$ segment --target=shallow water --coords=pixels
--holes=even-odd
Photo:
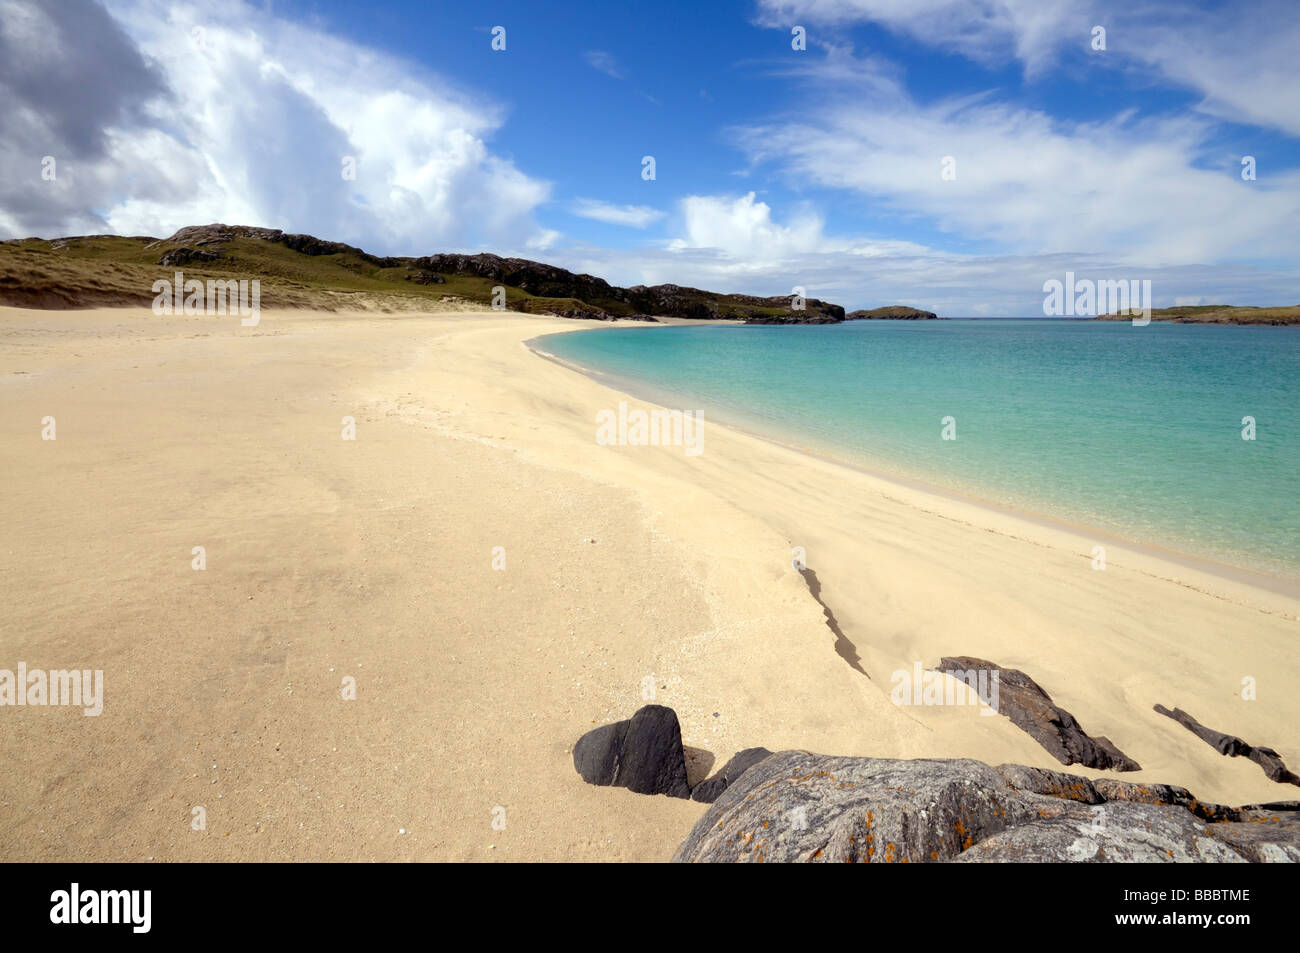
[[[1239,566],[1300,578],[1300,328],[1008,320],[868,321],[826,326],[688,326],[602,329],[546,337],[543,347],[557,357],[675,398],[678,406],[877,469]],[[1255,420],[1255,440],[1243,440],[1244,417]],[[956,439],[943,439],[945,417],[952,417]]]

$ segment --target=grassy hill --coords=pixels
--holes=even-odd
[[[490,304],[492,281],[473,277],[448,276],[438,283],[424,284],[408,279],[411,272],[396,260],[379,259],[353,248],[325,254],[306,254],[278,242],[235,235],[215,248],[144,237],[89,236],[54,240],[27,239],[0,243],[0,304],[40,308],[74,308],[152,304],[152,283],[159,278],[171,280],[179,269],[187,279],[260,279],[263,307],[306,307],[334,310],[347,308],[349,301],[383,296],[392,311],[450,297]],[[514,289],[506,288],[507,303],[533,297]],[[214,256],[207,258],[190,254],[205,251]]]
[[[179,269],[187,280],[260,279],[262,306],[338,310],[363,307],[396,312],[446,303],[490,306],[496,285],[504,288],[506,307],[522,312],[594,319],[671,317],[769,322],[817,323],[843,320],[844,312],[839,306],[808,298],[805,310],[792,312],[789,298],[722,294],[673,285],[618,287],[590,275],[578,275],[544,263],[486,255],[437,255],[420,258],[375,256],[353,246],[275,230],[237,226],[213,225],[183,228],[170,238],[89,236],[50,240],[24,239],[0,243],[0,304],[40,308],[77,308],[152,304],[154,280],[171,279]]]

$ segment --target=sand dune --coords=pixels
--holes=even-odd
[[[643,705],[649,676],[656,701],[677,709],[696,777],[748,745],[887,757],[963,757],[1061,767],[1007,718],[981,716],[975,708],[895,707],[889,700],[891,672],[952,655],[976,655],[1027,671],[1093,735],[1106,735],[1145,768],[1125,778],[1183,784],[1204,799],[1237,803],[1294,797],[1245,759],[1227,759],[1151,707],[1158,701],[1300,764],[1294,726],[1300,719],[1300,599],[1286,585],[1270,591],[1147,552],[1110,545],[1106,572],[1091,570],[1089,535],[926,492],[708,424],[699,457],[675,447],[603,447],[594,440],[596,414],[628,398],[528,350],[523,341],[576,324],[515,314],[359,315],[266,312],[255,329],[224,318],[160,318],[143,309],[53,313],[0,308],[0,593],[0,666],[103,669],[104,714],[49,707],[0,708],[0,855],[6,859],[181,860],[292,859],[402,860],[667,859],[704,806],[583,785],[568,754],[580,733]],[[791,557],[799,545],[863,671],[850,667]],[[1238,697],[1246,676],[1258,679],[1258,701]],[[40,439],[44,417],[57,419],[57,440]],[[342,440],[343,417],[355,418],[356,440]],[[192,569],[193,547],[205,547],[206,570]],[[196,805],[206,810],[206,830],[191,829]],[[356,700],[341,697],[344,677],[355,678]]]

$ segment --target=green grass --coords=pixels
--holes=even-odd
[[[301,253],[275,242],[242,237],[204,249],[218,251],[222,257],[214,261],[193,261],[173,268],[157,264],[160,256],[178,246],[158,244],[148,248],[152,240],[139,238],[93,237],[52,241],[32,239],[0,244],[0,303],[41,307],[84,307],[152,303],[155,279],[173,280],[175,271],[183,271],[186,279],[260,279],[263,307],[315,307],[334,311],[344,304],[348,294],[393,296],[393,306],[418,306],[421,301],[439,301],[445,296],[491,305],[493,280],[471,276],[445,275],[445,283],[424,285],[404,279],[406,267],[382,267],[351,252],[315,256]],[[517,288],[506,288],[507,305],[515,308],[535,297]]]
[[[393,266],[354,251],[320,255],[305,254],[274,241],[245,237],[197,248],[219,253],[216,261],[192,261],[175,267],[157,264],[164,253],[189,245],[145,238],[94,236],[50,241],[31,239],[0,244],[0,303],[31,307],[68,308],[114,305],[147,305],[153,301],[152,284],[159,279],[173,280],[176,270],[183,271],[186,279],[260,279],[263,307],[305,307],[333,310],[348,306],[348,295],[391,297],[386,309],[413,308],[448,297],[490,306],[496,281],[487,278],[443,273],[444,283],[424,285],[404,279],[410,272],[405,264]],[[534,296],[516,287],[505,286],[506,307],[526,313],[577,313],[599,318],[598,310],[622,318],[639,312],[633,304],[601,296],[588,300]],[[784,315],[789,309],[746,304],[741,296],[682,292],[681,301],[713,307],[729,318],[740,320],[755,314]]]

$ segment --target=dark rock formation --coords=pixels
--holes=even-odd
[[[987,862],[1010,861],[1051,862],[1300,861],[1300,813],[1272,807],[1206,809],[1227,819],[1211,823],[1182,803],[1183,789],[1112,782],[1124,786],[1113,788],[1079,777],[1012,764],[996,768],[971,760],[902,760],[833,757],[787,750],[763,759],[730,784],[693,828],[672,859],[679,862],[757,861],[762,862]]]
[[[869,310],[856,310],[845,315],[845,321],[864,320],[935,320],[939,318],[936,313],[906,306],[897,305],[877,308]]]
[[[838,317],[832,312],[814,313],[810,314],[805,311],[795,311],[791,310],[783,313],[756,313],[744,319],[746,324],[770,325],[814,324],[834,324],[841,323],[845,318]]]
[[[606,321],[615,320],[625,316],[613,314],[573,298],[560,299],[526,298],[509,302],[509,309],[532,314],[547,314],[569,318]],[[655,322],[655,318],[644,316],[626,316],[631,319]]]
[[[445,278],[437,273],[423,270],[413,270],[404,276],[404,280],[423,285],[434,284],[441,284],[445,283]]]
[[[1171,711],[1157,703],[1153,710],[1178,722],[1217,750],[1222,755],[1234,757],[1244,757],[1258,764],[1270,780],[1300,786],[1300,777],[1290,771],[1276,751],[1270,748],[1252,746],[1240,738],[1216,731],[1203,725],[1183,710],[1176,708]]]
[[[197,249],[184,246],[165,252],[158,260],[159,265],[171,267],[179,267],[195,261],[205,262],[216,260],[221,256],[217,253],[202,249]]]
[[[666,794],[673,797],[689,798],[690,794],[678,720],[674,710],[663,706],[647,705],[638,710],[630,719],[597,728],[582,736],[573,748],[574,766],[583,779],[591,784],[624,787],[641,794]]]
[[[792,310],[790,296],[760,297],[736,294],[721,294],[670,284],[622,288],[590,275],[573,273],[561,268],[525,259],[505,258],[490,254],[441,254],[413,260],[414,266],[446,274],[467,275],[488,279],[541,298],[576,299],[591,309],[581,317],[630,317],[650,315],[703,320],[743,320],[749,323],[834,323],[844,319],[843,307],[808,298],[802,311]]]
[[[827,303],[815,298],[805,299],[803,310],[793,310],[791,296],[758,297],[740,294],[721,294],[670,284],[654,286],[636,286],[626,289],[618,289],[637,310],[649,314],[691,319],[726,320],[742,320],[748,323],[771,323],[768,319],[779,318],[775,323],[836,323],[843,320],[844,310],[841,306]]]
[[[572,273],[564,269],[525,259],[507,258],[487,253],[474,255],[454,254],[439,254],[415,259],[412,264],[417,267],[445,274],[464,275],[483,278],[508,286],[518,288],[532,295],[550,298],[577,298],[590,303],[599,303],[599,299],[620,300],[614,293],[618,290],[603,280],[590,275]]]
[[[690,794],[693,800],[705,803],[712,803],[747,770],[773,754],[766,748],[758,747],[745,749],[737,753],[718,771],[712,776],[696,785]]]
[[[1049,695],[1026,674],[1017,670],[1003,668],[991,662],[971,657],[942,658],[936,670],[961,678],[959,673],[984,670],[998,673],[998,697],[997,710],[1033,737],[1063,765],[1078,764],[1103,770],[1128,771],[1141,770],[1140,765],[1124,754],[1106,737],[1090,737],[1070,713],[1054,705]]]

